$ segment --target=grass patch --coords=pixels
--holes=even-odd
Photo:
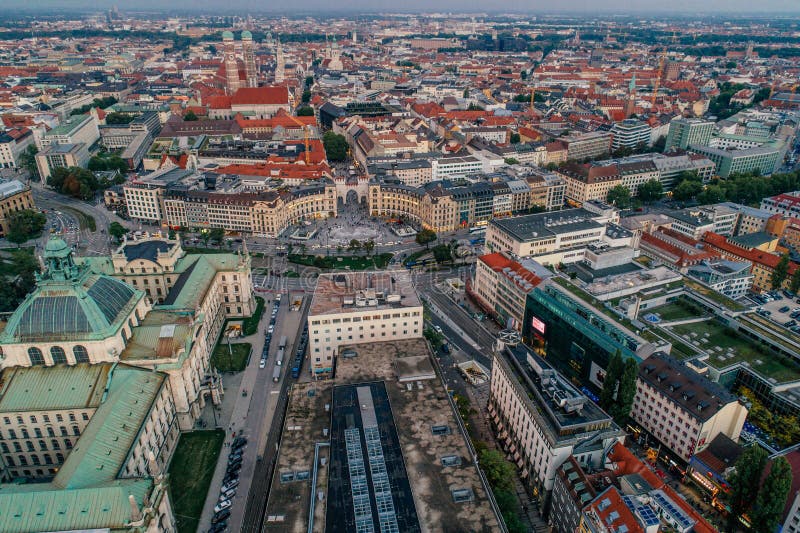
[[[743,311],[747,309],[747,307],[726,296],[687,278],[684,278],[680,283],[700,294],[712,301],[732,311]]]
[[[653,313],[659,316],[662,321],[669,321],[696,318],[708,315],[706,311],[698,305],[681,297],[668,304],[655,308],[646,310],[646,313]]]
[[[94,217],[91,216],[70,207],[66,207],[62,206],[60,209],[67,212],[76,218],[78,222],[79,226],[81,230],[87,229],[95,233],[96,229],[96,223]]]
[[[221,339],[212,353],[210,363],[214,367],[220,372],[236,372],[243,371],[246,367],[249,356],[252,348],[250,343],[241,343],[231,344],[229,349],[228,344]]]
[[[299,278],[300,274],[295,271],[291,270],[289,270],[285,272],[284,271],[283,276],[287,278]]]
[[[393,255],[390,253],[384,253],[371,256],[328,256],[293,254],[288,255],[289,262],[302,265],[316,267],[322,269],[345,269],[354,270],[383,269],[388,265]]]
[[[694,347],[694,342],[698,342],[697,347],[706,351],[710,354],[708,364],[716,368],[722,369],[740,362],[746,362],[755,371],[769,378],[773,378],[779,382],[800,380],[800,366],[789,360],[752,341],[743,335],[715,320],[709,320],[695,323],[672,326],[671,330],[680,336],[688,335],[691,340],[686,342]],[[712,350],[712,347],[721,347],[721,351]],[[729,354],[728,348],[734,348]],[[706,343],[699,340],[706,338]]]
[[[263,314],[265,303],[264,299],[262,297],[256,296],[257,305],[254,314],[243,320],[243,334],[246,336],[251,335],[257,332],[259,322]]]
[[[224,430],[213,430],[211,431],[195,431],[181,434],[176,450],[169,468],[170,480],[170,495],[176,521],[178,533],[193,533],[198,530],[199,521],[225,435]]]

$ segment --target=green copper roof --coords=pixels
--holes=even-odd
[[[10,318],[7,326],[0,336],[0,343],[90,340],[99,340],[115,335],[145,294],[110,276],[92,273],[89,267],[73,261],[71,250],[61,238],[51,238],[45,248],[44,258],[47,266],[43,273],[37,276],[37,289],[27,297]]]
[[[66,531],[100,529],[126,530],[125,525],[131,521],[131,509],[128,497],[131,493],[141,508],[153,485],[152,479],[121,479],[100,487],[91,487],[74,490],[60,490],[49,483],[33,483],[25,485],[0,485],[0,531],[7,533],[26,533],[36,531]]]
[[[60,409],[77,409],[95,407],[99,406],[111,365],[92,365],[84,363],[69,367],[62,366],[50,367],[15,367],[6,369],[3,373],[3,380],[0,386],[0,411],[40,411]]]
[[[243,30],[241,34],[242,39],[252,39],[252,34],[250,31],[246,30]]]
[[[222,33],[222,37],[224,40],[231,39],[231,41],[234,37],[232,32],[230,31],[223,31]]]
[[[108,394],[100,405],[53,481],[54,486],[67,489],[93,486],[115,480],[124,464],[150,408],[165,380],[165,374],[125,365],[115,365],[109,372],[107,384]]]

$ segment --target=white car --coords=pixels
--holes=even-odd
[[[228,491],[228,490],[236,488],[239,484],[239,479],[233,479],[228,483],[222,486],[221,491],[224,492]]]
[[[259,364],[259,368],[262,369],[264,369],[266,365],[266,361],[265,359],[261,359]]]
[[[220,502],[214,507],[214,513],[218,513],[230,507],[232,504],[231,500],[224,500]]]
[[[271,334],[274,332],[274,325],[270,324],[268,327],[268,333]]]
[[[231,488],[221,492],[220,499],[220,501],[228,500],[232,499],[235,494],[236,494],[236,490],[235,488]]]

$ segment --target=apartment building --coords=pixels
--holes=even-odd
[[[747,262],[751,265],[752,283],[753,290],[766,291],[772,290],[771,283],[772,275],[780,259],[778,255],[739,244],[724,236],[718,235],[712,232],[706,232],[702,239],[703,244],[708,249],[716,252],[728,260]],[[794,261],[790,261],[788,275],[780,288],[789,290],[792,275],[798,266]]]
[[[484,165],[482,161],[474,156],[444,156],[431,160],[432,170],[432,180],[435,181],[444,179],[450,176],[461,176],[479,174],[484,170]]]
[[[410,159],[406,160],[400,159],[391,162],[379,163],[368,166],[368,173],[369,175],[379,180],[384,180],[388,177],[399,181],[406,185],[414,187],[420,187],[433,180],[432,162],[425,159]]]
[[[715,122],[694,118],[686,118],[680,117],[672,120],[670,123],[664,151],[668,152],[676,148],[686,150],[690,145],[707,146],[715,129]]]
[[[540,213],[493,220],[489,223],[486,238],[487,249],[494,252],[508,252],[514,257],[531,257],[544,265],[574,262],[582,259],[587,244],[601,242],[605,238],[607,226],[612,218],[607,214],[598,214],[582,208],[577,208],[547,213]]]
[[[488,410],[491,424],[504,450],[519,469],[526,488],[541,500],[543,509],[549,509],[550,496],[559,467],[572,456],[580,465],[600,465],[605,451],[615,442],[622,442],[625,434],[613,421],[611,417],[594,404],[546,361],[522,345],[506,347],[494,353],[493,359]]]
[[[740,216],[739,211],[725,204],[711,205],[672,211],[666,215],[672,220],[671,229],[695,240],[700,239],[705,233],[710,231],[721,235],[730,236],[734,235]]]
[[[504,323],[506,327],[521,331],[524,314],[526,296],[542,279],[535,271],[541,272],[541,267],[537,267],[533,261],[525,260],[518,262],[500,253],[493,253],[480,256],[476,262],[475,278],[469,289],[471,294],[485,310],[495,316],[499,322]]]
[[[0,529],[5,531],[84,530],[136,530],[152,533],[175,530],[175,521],[169,500],[167,480],[164,475],[178,441],[179,431],[169,377],[164,373],[120,363],[87,364],[79,363],[73,366],[7,368],[3,371],[0,392],[0,442],[2,478],[27,481],[4,484],[0,499],[0,508],[15,511],[0,515]],[[80,512],[64,512],[77,505]]]
[[[598,200],[605,201],[611,189],[622,184],[618,166],[614,164],[592,165],[588,163],[582,164],[568,163],[556,172],[566,181],[566,200],[570,205],[579,206],[583,203],[590,200]]]
[[[307,319],[309,334],[309,355],[311,371],[315,376],[325,376],[331,374],[337,357],[350,357],[348,352],[339,352],[339,346],[419,338],[423,336],[423,309],[409,274],[401,271],[386,272],[363,272],[324,274],[318,277]]]
[[[637,381],[637,389],[631,413],[632,419],[679,457],[688,462],[693,455],[706,447],[720,432],[735,441],[739,438],[748,410],[744,403],[717,383],[713,382],[662,352],[656,352],[640,363]]]
[[[770,213],[779,214],[787,217],[800,218],[800,191],[796,191],[789,193],[785,193],[762,199],[760,208]]]
[[[34,132],[26,127],[10,128],[5,131],[0,131],[0,168],[18,168],[20,165],[19,156],[30,146],[35,144]]]
[[[33,199],[30,187],[17,180],[6,180],[0,179],[0,237],[6,236],[9,230],[8,221],[9,216],[18,211],[29,209],[35,209],[35,205]]]

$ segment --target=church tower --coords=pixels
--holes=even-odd
[[[252,35],[250,31],[244,30],[241,35],[243,56],[246,78],[247,87],[258,87],[256,66],[254,57],[253,40]]]
[[[283,52],[283,48],[278,37],[276,47],[276,58],[275,79],[275,83],[282,83],[285,79],[285,58]]]
[[[238,68],[235,52],[234,37],[231,31],[226,31],[222,33],[224,53],[224,62],[226,73],[226,84],[225,88],[228,95],[234,94],[238,89],[240,84]]]
[[[636,97],[636,77],[634,73],[629,84],[627,96],[625,100],[625,104],[624,108],[625,118],[629,118],[633,115],[635,111]]]

